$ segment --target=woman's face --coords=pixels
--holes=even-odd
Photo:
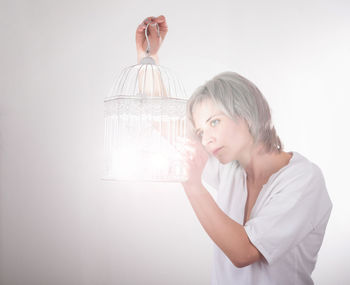
[[[208,99],[195,106],[193,112],[193,116],[196,132],[206,150],[217,158],[223,164],[228,163],[234,160],[241,160],[243,155],[249,150],[253,143],[253,139],[249,131],[248,126],[245,120],[240,119],[236,122],[222,112],[217,105]]]

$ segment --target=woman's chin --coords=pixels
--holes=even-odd
[[[226,159],[228,158],[220,157],[216,157],[221,164],[226,164],[232,161],[233,160]]]

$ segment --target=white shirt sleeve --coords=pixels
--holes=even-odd
[[[219,167],[220,163],[219,162],[215,157],[210,155],[202,173],[202,182],[205,187],[209,190],[208,187],[216,190],[216,192],[219,188],[220,181],[219,172]]]
[[[286,173],[273,185],[271,185],[271,197],[247,222],[244,227],[250,240],[256,247],[270,264],[278,260],[281,256],[300,242],[324,220],[328,220],[332,205],[329,198],[321,170],[315,164],[310,164],[301,169],[297,169],[290,173]]]

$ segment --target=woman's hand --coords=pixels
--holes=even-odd
[[[168,28],[165,17],[162,15],[158,17],[147,17],[138,27],[136,31],[136,46],[138,58],[138,64],[142,58],[146,56],[147,42],[145,34],[145,29],[149,23],[148,29],[148,33],[147,33],[150,44],[150,54],[155,60],[158,64],[158,58],[157,54],[164,39],[168,31]],[[159,37],[158,34],[156,24],[158,24],[159,28]]]
[[[201,179],[202,173],[207,161],[209,157],[208,153],[200,142],[195,140],[185,139],[184,147],[182,152],[185,163],[185,166],[188,179],[182,183],[183,186],[187,194],[197,194],[203,189]]]

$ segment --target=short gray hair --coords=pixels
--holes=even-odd
[[[232,72],[225,72],[219,74],[196,89],[190,98],[187,104],[187,116],[193,131],[194,129],[193,110],[195,106],[208,99],[217,104],[220,109],[228,116],[235,121],[239,118],[244,119],[247,123],[251,134],[255,143],[262,143],[265,147],[267,152],[280,152],[284,149],[271,120],[271,114],[269,106],[265,98],[256,86],[251,82],[239,74]]]

